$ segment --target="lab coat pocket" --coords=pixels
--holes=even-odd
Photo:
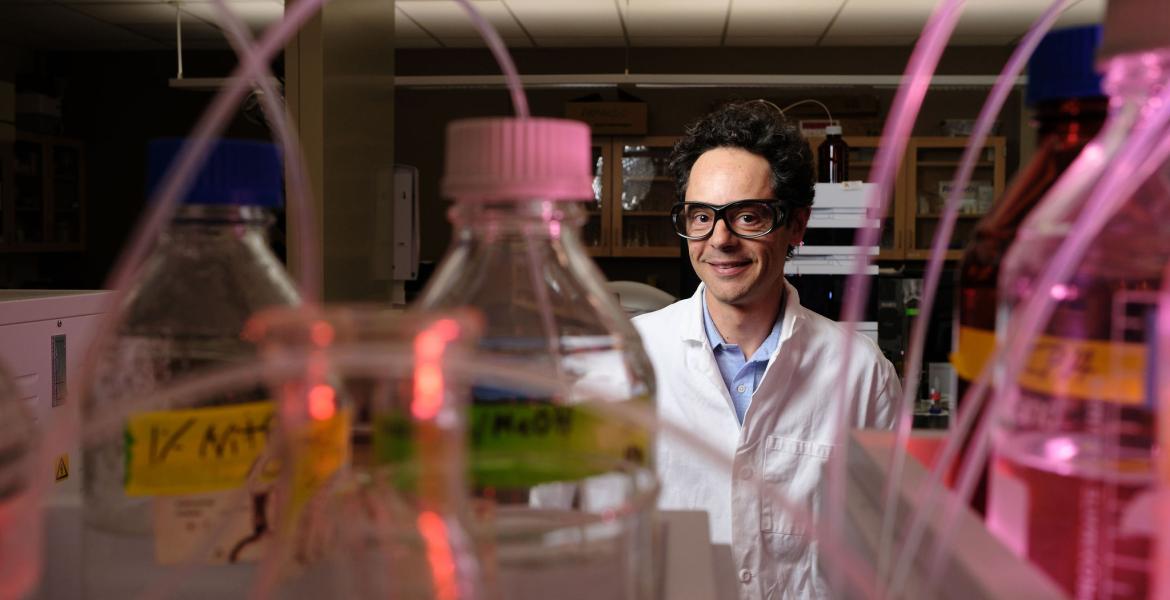
[[[763,476],[767,492],[761,494],[761,530],[766,533],[764,537],[774,556],[780,558],[800,556],[807,545],[807,527],[789,512],[772,496],[777,493],[783,495],[794,507],[804,510],[808,518],[815,519],[818,512],[821,485],[832,449],[831,445],[777,436],[769,436],[766,440],[763,468]]]

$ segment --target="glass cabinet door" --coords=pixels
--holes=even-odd
[[[913,138],[910,145],[906,171],[908,180],[907,215],[906,247],[907,259],[928,259],[933,239],[939,227],[944,206],[949,194],[967,142],[967,138]],[[967,241],[971,239],[978,220],[987,213],[1003,193],[1005,174],[1005,139],[999,137],[989,139],[980,154],[970,182],[962,192],[958,219],[947,253],[947,259],[958,260]]]
[[[585,221],[582,228],[582,242],[591,256],[607,256],[610,252],[610,204],[610,183],[608,173],[611,163],[611,144],[607,138],[593,141],[591,164],[593,172],[593,198],[581,204],[585,213]]]
[[[39,244],[45,241],[45,229],[47,217],[44,200],[46,196],[45,184],[46,180],[44,146],[37,141],[19,140],[15,143],[13,208],[14,214],[12,236],[6,241],[16,246]]]
[[[672,137],[622,138],[615,142],[614,171],[613,256],[673,257],[679,255],[679,242],[669,219],[670,208],[677,200],[673,180],[667,169],[670,154],[676,138]]]
[[[73,143],[56,143],[49,146],[52,157],[51,182],[52,190],[51,223],[48,232],[51,243],[65,246],[81,243],[82,221],[82,199],[83,181],[80,146]]]

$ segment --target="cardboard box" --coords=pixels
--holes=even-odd
[[[566,104],[565,114],[566,118],[580,120],[589,124],[594,134],[608,134],[643,135],[647,133],[647,104],[640,102],[570,102]]]

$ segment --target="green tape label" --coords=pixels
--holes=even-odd
[[[586,407],[533,403],[498,402],[473,404],[469,414],[469,466],[472,485],[476,487],[516,488],[556,481],[575,480],[609,471],[620,461],[643,464],[648,453],[648,434],[636,426],[607,419]],[[374,434],[375,455],[381,463],[398,464],[409,462],[415,457],[411,422],[403,415],[383,415],[377,419]]]

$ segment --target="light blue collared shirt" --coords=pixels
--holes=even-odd
[[[746,360],[738,344],[730,344],[725,341],[715,326],[708,311],[705,292],[702,296],[702,310],[706,334],[722,377],[733,401],[737,417],[741,425],[754,393],[758,386],[766,369],[769,359],[778,346],[783,317],[783,308],[778,315],[770,333],[750,359]]]

